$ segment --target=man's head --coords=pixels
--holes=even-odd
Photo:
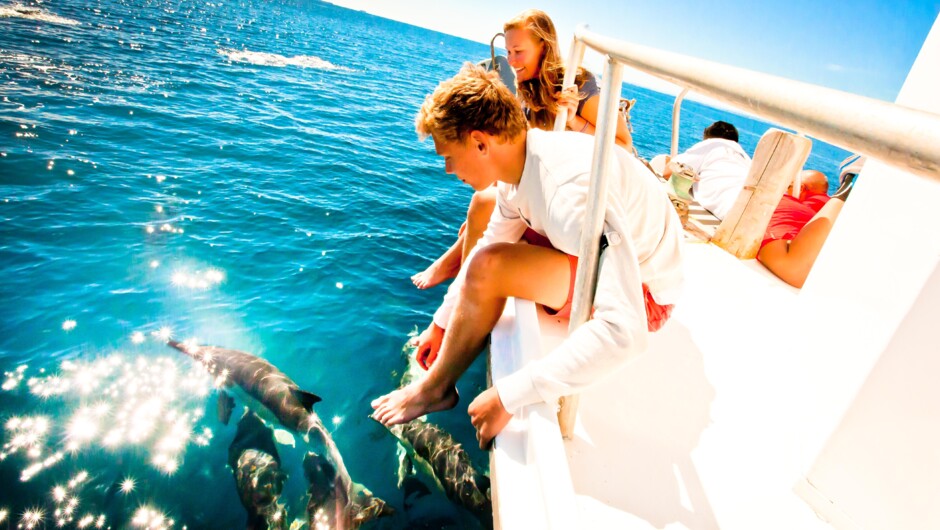
[[[478,191],[484,189],[495,181],[494,166],[487,156],[494,145],[514,141],[527,130],[526,119],[516,98],[494,73],[488,73],[482,68],[467,63],[456,76],[441,83],[433,93],[426,98],[416,117],[416,132],[423,138],[432,137],[438,154],[444,157],[446,171],[454,174]]]
[[[798,198],[804,201],[808,196],[820,194],[824,195],[828,193],[829,186],[827,177],[822,173],[816,170],[803,170],[800,175],[801,182],[800,195]],[[792,195],[793,183],[787,188],[787,193]]]
[[[705,129],[703,133],[703,139],[718,138],[738,142],[739,138],[738,131],[732,124],[722,121],[716,121]]]

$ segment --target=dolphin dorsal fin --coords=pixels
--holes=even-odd
[[[295,398],[297,398],[303,406],[308,412],[312,412],[313,405],[323,400],[320,397],[312,393],[297,389],[292,391]]]

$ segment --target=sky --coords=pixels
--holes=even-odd
[[[327,0],[335,4],[487,44],[506,20],[533,6],[546,11],[555,22],[565,57],[577,24],[585,23],[594,31],[609,37],[893,102],[940,10],[940,0],[790,0],[785,2],[761,0],[631,0],[562,2],[554,0],[538,2],[515,0]],[[669,93],[678,92],[663,83],[625,67],[623,80]],[[597,72],[601,70],[602,58],[588,51],[584,65]]]

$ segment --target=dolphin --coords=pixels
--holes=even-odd
[[[259,416],[245,407],[243,415],[238,422],[235,435],[229,446],[228,464],[235,471],[238,459],[243,451],[254,450],[270,455],[275,463],[280,465],[280,459],[274,439],[272,428],[265,424]]]
[[[466,508],[484,521],[492,516],[492,505],[490,497],[490,479],[474,467],[469,456],[460,444],[456,442],[450,434],[439,426],[423,421],[412,421],[406,423],[389,427],[389,431],[400,441],[410,455],[416,455],[428,463],[434,475],[440,483],[448,498]]]
[[[237,385],[271,412],[286,427],[299,433],[306,433],[313,429],[322,429],[322,423],[312,409],[313,405],[322,400],[318,396],[302,390],[286,375],[270,363],[254,355],[242,351],[219,348],[214,346],[201,346],[191,345],[168,339],[168,345],[191,357],[202,364],[209,373],[217,378],[218,386],[226,386]]]
[[[379,498],[373,496],[369,490],[359,485],[348,484],[343,476],[337,474],[336,469],[328,459],[314,452],[308,452],[303,461],[304,472],[309,484],[308,491],[307,515],[309,528],[352,529],[358,528],[362,524],[376,518],[393,514],[394,510]]]
[[[297,384],[272,364],[250,353],[211,346],[191,345],[168,339],[167,344],[199,362],[217,381],[217,386],[229,386],[236,385],[271,412],[279,422],[289,429],[303,435],[309,443],[311,437],[317,439],[322,446],[337,478],[335,482],[345,489],[344,495],[336,497],[350,504],[345,508],[353,513],[362,493],[369,491],[351,479],[338,449],[318,414],[313,409],[313,405],[321,400],[318,396],[300,389]],[[369,496],[384,507],[385,502],[373,497]],[[363,503],[362,510],[370,506]]]
[[[280,458],[277,451],[272,430],[257,415],[246,408],[244,414],[238,423],[235,436],[229,447],[228,463],[232,470],[240,500],[248,513],[246,530],[279,530],[286,529],[286,514],[283,506],[278,503],[286,477],[280,466]]]
[[[445,429],[420,418],[403,424],[387,427],[390,433],[397,438],[405,452],[399,470],[399,486],[403,487],[404,479],[416,465],[435,478],[449,499],[470,511],[488,528],[492,528],[492,504],[490,496],[490,478],[474,467],[468,454]],[[426,372],[416,363],[416,347],[408,342],[401,348],[406,365],[401,381],[403,387],[426,376]]]

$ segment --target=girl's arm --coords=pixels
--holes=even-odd
[[[593,135],[595,130],[598,117],[599,94],[586,99],[580,113],[569,119],[568,125],[571,130],[583,132]],[[617,115],[617,126],[615,142],[632,153],[633,149],[632,138],[625,121],[618,111]]]

